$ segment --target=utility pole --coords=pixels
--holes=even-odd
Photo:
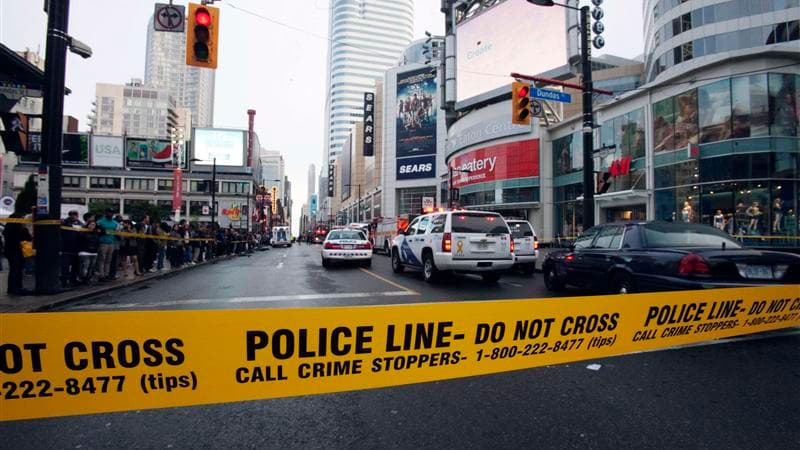
[[[581,65],[582,73],[583,146],[583,231],[595,225],[594,190],[594,167],[593,153],[594,145],[593,132],[594,128],[593,107],[593,87],[591,61],[590,6],[582,6],[580,10]]]
[[[43,149],[39,169],[40,185],[37,197],[37,208],[35,219],[45,221],[34,225],[34,246],[37,251],[35,259],[35,289],[37,294],[52,294],[60,291],[60,226],[62,175],[62,130],[65,83],[66,54],[69,43],[68,28],[69,0],[47,1],[48,18],[45,63],[45,85],[42,127]],[[46,188],[43,181],[47,182]]]
[[[212,232],[216,233],[217,212],[216,195],[216,188],[217,190],[216,181],[216,158],[213,158],[212,167],[211,193]]]

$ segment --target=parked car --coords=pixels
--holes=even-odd
[[[421,269],[425,281],[431,282],[437,279],[442,272],[478,273],[487,282],[497,282],[501,276],[501,272],[512,267],[514,263],[510,231],[503,217],[496,213],[477,211],[449,211],[422,215],[412,220],[408,227],[394,239],[391,254],[392,269],[396,273],[403,272],[406,267]]]
[[[329,267],[333,263],[339,262],[356,263],[370,268],[372,260],[372,245],[368,240],[363,231],[355,229],[341,229],[339,230],[332,230],[327,236],[323,244],[321,254],[323,267]]]
[[[513,268],[521,270],[528,275],[533,275],[535,271],[539,252],[538,247],[538,239],[531,223],[526,220],[514,219],[507,219],[506,221],[509,227],[514,243],[514,264]]]
[[[745,248],[726,233],[706,225],[664,222],[634,222],[628,223],[610,223],[593,227],[581,234],[569,248],[549,253],[543,264],[543,275],[547,288],[552,291],[559,291],[570,285],[585,289],[623,294],[642,291],[658,291],[800,283],[800,256],[781,252]]]

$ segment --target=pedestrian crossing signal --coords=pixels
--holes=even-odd
[[[190,3],[188,15],[188,26],[186,30],[186,64],[192,66],[215,69],[217,66],[217,61],[219,30],[219,8],[209,6]]]
[[[528,83],[520,82],[512,82],[512,123],[518,125],[530,125],[531,121],[530,100],[530,87]]]

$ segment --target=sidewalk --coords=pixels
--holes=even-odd
[[[89,286],[74,288],[58,294],[50,295],[18,296],[8,296],[6,292],[8,268],[4,266],[4,271],[0,273],[0,313],[42,312],[73,301],[109,292],[118,289],[174,275],[183,271],[231,259],[239,255],[225,255],[209,261],[190,266],[185,265],[176,269],[172,269],[161,272],[151,273],[132,278],[122,277],[112,282],[98,283]],[[33,289],[34,276],[25,276],[24,283],[26,288]]]

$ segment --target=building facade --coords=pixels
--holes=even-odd
[[[343,143],[351,131],[352,125],[363,118],[363,92],[374,92],[376,81],[382,80],[385,69],[396,65],[404,49],[412,39],[414,20],[413,0],[331,0],[329,21],[330,39],[327,61],[328,69],[325,124],[325,146],[322,159],[327,164],[339,155]]]
[[[92,133],[100,135],[124,135],[148,138],[167,138],[170,133],[169,129],[178,125],[178,114],[174,98],[166,88],[157,88],[144,85],[140,79],[132,79],[130,83],[121,84],[96,83],[96,97],[93,107],[93,115],[91,125]]]
[[[186,38],[185,33],[167,32],[156,32],[153,28],[153,18],[151,17],[147,27],[147,39],[145,67],[145,85],[166,89],[174,98],[178,107],[185,107],[190,109],[194,125],[200,127],[213,127],[213,117],[215,82],[215,70],[202,68],[185,65],[185,46]]]

